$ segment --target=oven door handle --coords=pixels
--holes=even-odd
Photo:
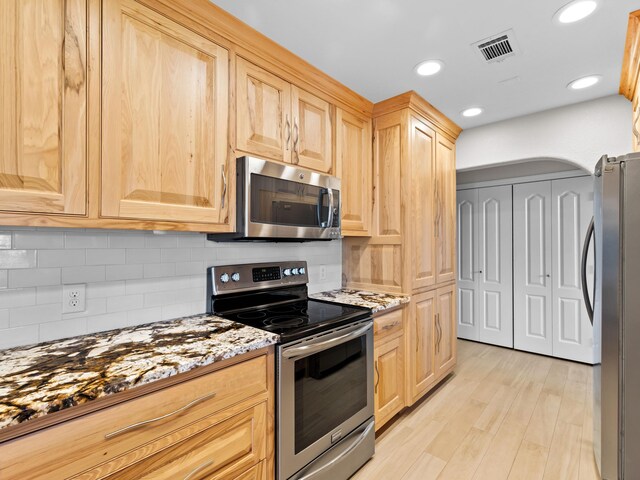
[[[294,359],[312,354],[341,344],[363,335],[373,328],[373,323],[369,323],[363,327],[361,326],[355,326],[343,331],[341,335],[333,338],[315,343],[311,343],[306,345],[288,348],[282,351],[282,356],[288,359]]]

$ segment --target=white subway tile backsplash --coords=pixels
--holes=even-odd
[[[135,295],[126,295],[109,297],[107,300],[107,312],[109,313],[139,309],[143,307],[144,298],[142,294]]]
[[[0,232],[0,249],[8,249],[12,248],[12,234],[10,233],[4,233]]]
[[[61,278],[61,268],[34,268],[30,269],[26,269],[8,270],[8,287],[10,288],[31,287],[53,285],[60,284]]]
[[[28,326],[3,329],[0,333],[0,349],[10,348],[32,344],[38,342],[39,325],[30,325]]]
[[[129,264],[161,263],[161,249],[146,249],[142,248],[138,249],[126,249],[126,263]]]
[[[0,227],[0,349],[86,333],[113,329],[205,312],[206,308],[206,267],[228,263],[257,262],[297,259],[309,261],[310,291],[321,291],[339,287],[341,282],[341,242],[281,243],[218,243],[207,241],[204,233],[171,233],[158,235],[149,232]],[[86,309],[82,312],[62,314],[62,283],[86,283]],[[327,266],[327,280],[320,281],[315,268],[320,265]]]
[[[39,342],[43,342],[68,337],[86,334],[87,332],[87,318],[74,318],[42,324],[39,327]]]
[[[106,266],[106,281],[121,280],[126,280],[139,278],[143,277],[143,264],[134,265],[112,265]]]
[[[25,268],[32,268],[36,267],[36,250],[0,250],[0,268],[8,269]]]
[[[45,231],[23,230],[13,232],[14,240],[12,248],[19,249],[57,249],[64,248],[64,234],[60,231]]]
[[[108,249],[86,249],[86,265],[119,265],[125,263],[125,249],[119,249],[112,248]]]
[[[62,284],[68,284],[98,282],[105,281],[106,277],[105,270],[105,266],[97,265],[99,266],[86,266],[66,267],[62,268]]]
[[[62,303],[62,285],[56,285],[54,286],[46,286],[36,287],[36,303],[39,304]]]
[[[62,317],[62,303],[13,308],[10,312],[10,326],[13,327],[45,323],[60,320]]]
[[[90,230],[92,231],[80,231],[70,230],[65,232],[65,248],[108,248],[108,236],[105,232]]]
[[[38,252],[38,267],[48,267],[79,266],[85,264],[85,249],[53,249],[51,250],[42,250]]]

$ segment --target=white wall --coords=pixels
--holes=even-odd
[[[215,265],[286,260],[304,260],[308,261],[311,292],[340,288],[342,270],[341,241],[298,243],[218,243],[207,241],[204,234],[174,233],[155,235],[150,232],[0,227],[0,349],[168,319],[205,312],[206,268]],[[62,314],[62,284],[85,283],[87,300],[85,313]],[[320,281],[320,265],[326,266],[326,279]]]
[[[632,152],[632,141],[631,120],[632,112],[631,103],[619,94],[590,101],[571,105],[482,126],[463,131],[456,144],[457,169],[460,170],[520,160],[538,158],[556,158],[570,161],[592,172],[598,159],[604,154],[615,156]]]

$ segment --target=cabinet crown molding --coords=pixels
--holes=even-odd
[[[619,93],[631,101],[634,99],[636,92],[640,70],[640,9],[629,14],[627,34],[619,89]]]
[[[444,133],[450,137],[452,141],[456,140],[463,129],[414,91],[409,91],[404,93],[375,104],[373,108],[373,118],[377,117],[407,108],[409,108],[421,115],[431,122]]]

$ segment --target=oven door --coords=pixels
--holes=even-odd
[[[244,226],[244,235],[248,238],[315,239],[332,239],[340,237],[340,180],[334,177],[313,172],[293,166],[250,157],[244,157],[238,160],[238,171],[243,183],[243,188],[238,191],[244,208],[237,213],[242,216],[241,222]]]
[[[369,319],[313,338],[278,347],[278,369],[277,468],[279,480],[287,479],[346,437],[372,417],[374,412],[373,379],[373,322]],[[357,444],[357,440],[347,442],[349,452],[356,450]]]

